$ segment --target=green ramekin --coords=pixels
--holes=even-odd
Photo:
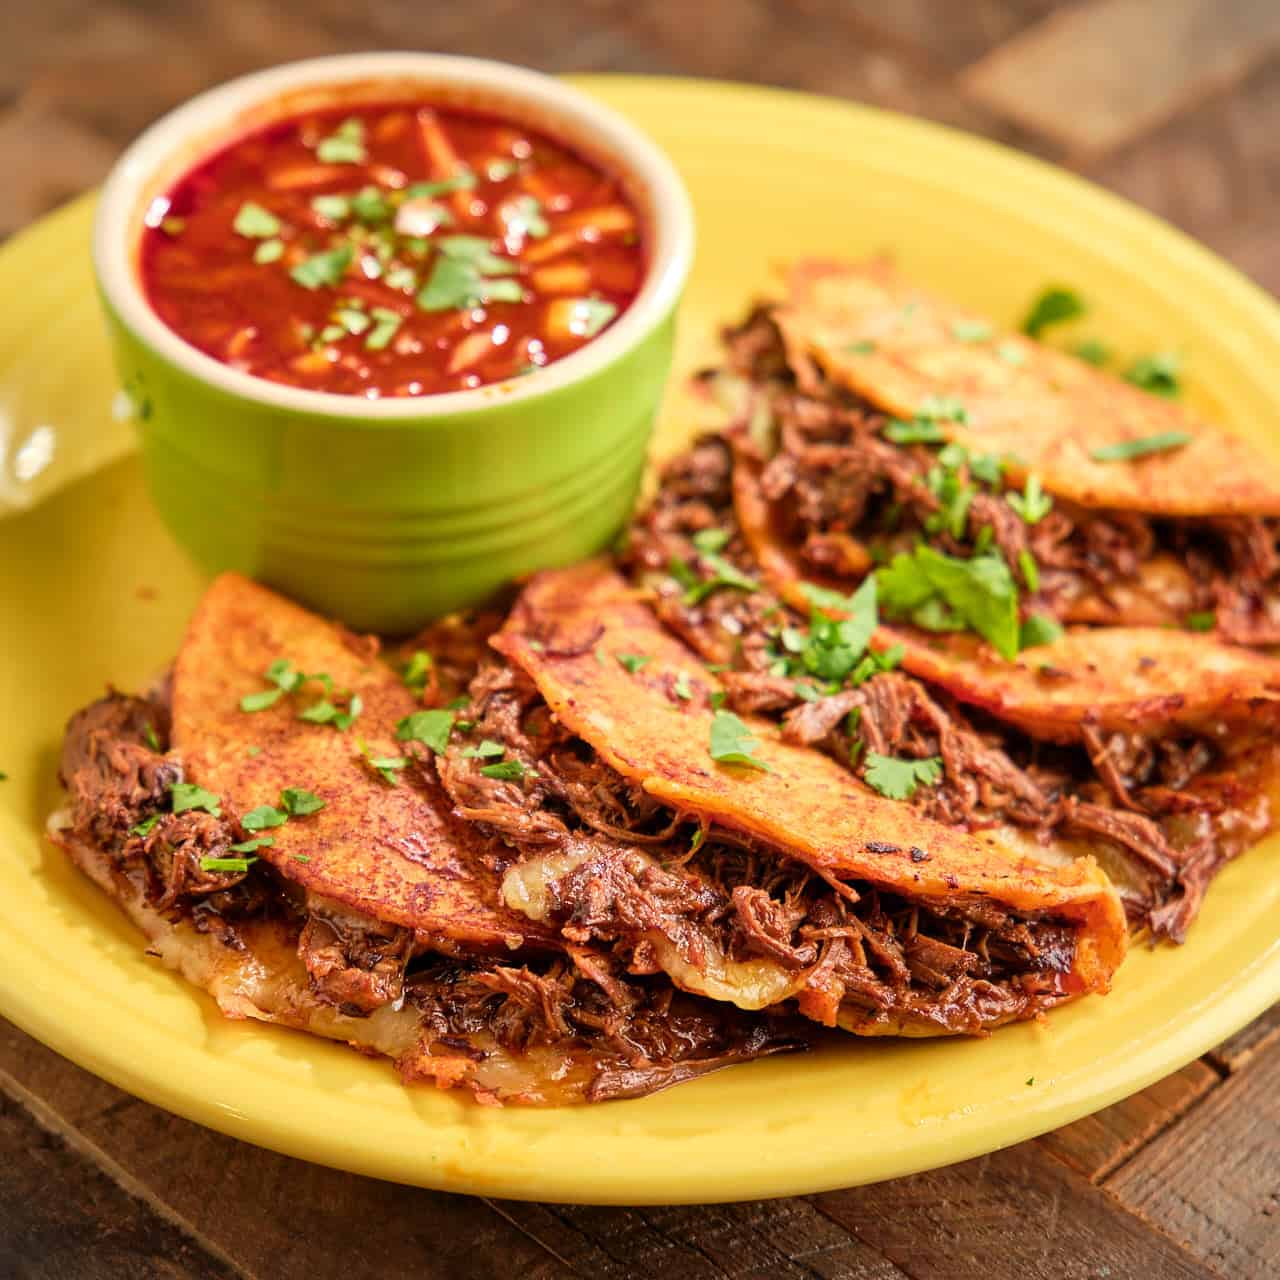
[[[580,92],[549,77],[504,64],[434,55],[385,53],[316,59],[248,76],[202,95],[151,126],[125,153],[105,185],[94,231],[94,262],[121,380],[133,403],[150,494],[175,538],[208,570],[237,569],[359,629],[408,632],[433,616],[483,600],[505,583],[542,567],[572,562],[602,549],[623,526],[637,491],[653,421],[670,365],[676,307],[692,260],[693,222],[686,191],[665,155],[628,122]],[[245,374],[198,351],[165,326],[143,296],[137,261],[146,216],[178,177],[208,153],[253,127],[320,106],[413,99],[485,109],[547,132],[619,175],[645,226],[650,260],[645,282],[633,305],[595,341],[534,375],[469,391],[417,398],[374,400],[290,388]]]

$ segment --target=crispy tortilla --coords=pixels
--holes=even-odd
[[[1076,928],[1075,956],[1067,984],[1073,993],[1105,990],[1125,951],[1127,935],[1123,910],[1113,887],[1091,858],[1057,869],[1015,852],[988,833],[967,834],[920,818],[908,805],[882,798],[836,762],[816,752],[780,742],[774,726],[763,720],[744,718],[758,744],[754,751],[769,771],[717,764],[709,754],[712,682],[693,653],[663,629],[651,611],[617,574],[598,562],[539,575],[527,586],[506,626],[490,643],[531,677],[558,719],[593,748],[607,764],[667,805],[754,839],[833,878],[863,880],[904,897],[937,903],[988,902],[1020,914],[1058,918]],[[618,662],[597,660],[596,654],[646,654],[652,659],[632,675]],[[697,695],[688,702],[670,697],[670,682],[683,671]]]
[[[1036,737],[1065,742],[1079,740],[1081,724],[1087,720],[1103,730],[1150,732],[1164,727],[1200,725],[1213,720],[1239,720],[1265,706],[1280,713],[1280,660],[1252,650],[1223,644],[1211,636],[1160,627],[1086,628],[1069,631],[1053,643],[1025,650],[1009,663],[974,633],[933,633],[902,625],[880,625],[871,641],[877,651],[903,644],[905,670],[945,688],[962,701],[981,707]],[[758,464],[743,450],[737,449],[734,466],[734,508],[739,527],[770,588],[801,611],[811,607],[800,586],[807,581],[844,591],[849,584],[822,580],[806,569],[778,532],[769,505],[760,490]]]
[[[55,816],[49,837],[113,900],[149,940],[149,954],[212,997],[223,1017],[274,1024],[350,1045],[364,1053],[391,1058],[404,1083],[431,1083],[440,1089],[463,1088],[485,1104],[563,1105],[652,1093],[718,1069],[733,1062],[799,1046],[781,1033],[757,1032],[755,1039],[717,1056],[688,1057],[657,1066],[646,1063],[639,1068],[610,1041],[578,1039],[509,1047],[491,1029],[464,1018],[459,1026],[425,1013],[416,1000],[390,1003],[365,1016],[352,1016],[318,997],[298,953],[296,927],[277,916],[223,923],[218,930],[198,929],[191,920],[158,911],[145,900],[139,879],[120,873],[106,853],[62,830]],[[450,975],[446,972],[426,992],[448,1003]]]
[[[360,757],[358,740],[376,757],[404,755],[406,744],[396,739],[396,723],[420,707],[414,696],[362,640],[239,575],[225,574],[212,584],[192,617],[172,675],[172,742],[192,781],[220,795],[230,811],[241,815],[260,805],[279,805],[282,788],[306,788],[326,801],[323,810],[268,831],[275,843],[257,851],[284,875],[309,891],[381,921],[416,929],[436,945],[447,939],[463,947],[504,950],[540,940],[545,931],[499,905],[500,866],[495,863],[493,848],[471,825],[452,817],[449,800],[431,777],[418,769],[405,769],[400,785],[390,786]],[[279,657],[307,673],[328,673],[337,689],[354,691],[363,699],[364,709],[348,733],[298,719],[299,710],[323,696],[318,684],[261,712],[241,711],[241,696],[269,688],[262,674]]]
[[[982,318],[910,285],[882,261],[853,265],[808,260],[790,272],[788,299],[775,313],[792,363],[799,371],[816,364],[828,378],[895,416],[911,419],[931,397],[960,400],[968,421],[942,423],[950,439],[978,451],[1017,458],[1009,477],[1035,470],[1046,490],[1087,507],[1108,507],[1169,516],[1280,515],[1280,465],[1253,445],[1199,419],[1179,405],[1140,390],[1081,361],[1021,336],[1000,334],[979,342],[957,339],[956,326],[980,323]],[[1168,432],[1186,432],[1194,438],[1184,447],[1130,461],[1097,463],[1090,454],[1100,447]]]

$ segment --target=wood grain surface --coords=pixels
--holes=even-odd
[[[0,1022],[0,1277],[259,1277],[274,1280],[381,1277],[823,1277],[833,1280],[1247,1277],[1280,1276],[1280,1010],[1274,1010],[1215,1050],[1140,1094],[1044,1138],[958,1166],[878,1186],[773,1202],[675,1208],[592,1208],[478,1200],[381,1184],[265,1152],[202,1129],[119,1092]],[[1185,227],[1273,291],[1280,291],[1280,0],[669,0],[432,1],[238,0],[180,6],[158,0],[44,0],[0,5],[0,189],[0,235],[10,233],[101,178],[123,145],[151,120],[193,92],[245,70],[307,55],[377,47],[434,49],[504,58],[547,69],[689,74],[761,81],[849,97],[955,124],[1069,165]]]

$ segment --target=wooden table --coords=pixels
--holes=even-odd
[[[108,1086],[0,1022],[0,1275],[35,1277],[468,1277],[918,1277],[1250,1277],[1280,1274],[1280,1007],[1214,1051],[1136,1097],[1042,1139],[945,1170],[874,1187],[781,1201],[692,1208],[584,1208],[476,1200],[380,1184],[260,1151],[167,1115]],[[491,55],[548,69],[692,74],[771,82],[870,101],[971,129],[1060,161],[1147,205],[1201,238],[1273,291],[1280,285],[1280,0],[669,0],[538,0],[295,2],[245,0],[182,7],[153,0],[42,0],[0,9],[0,234],[12,231],[101,178],[123,144],[153,117],[204,86],[255,67],[307,55],[374,47],[411,47]]]

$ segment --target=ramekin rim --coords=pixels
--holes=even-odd
[[[184,372],[227,395],[283,410],[371,423],[450,417],[539,398],[596,375],[643,341],[664,320],[679,298],[693,261],[694,221],[688,194],[671,160],[647,135],[618,112],[564,81],[514,64],[457,55],[409,52],[369,52],[326,56],[287,63],[233,79],[189,99],[149,126],[122,154],[103,185],[93,227],[92,257],[98,282],[108,306],[137,339]],[[187,342],[154,312],[131,265],[131,250],[139,230],[130,223],[142,191],[162,160],[209,120],[302,87],[375,80],[380,77],[420,77],[468,86],[491,87],[576,119],[583,129],[599,138],[601,152],[614,157],[626,173],[646,186],[653,214],[650,262],[642,288],[621,317],[597,338],[533,374],[471,389],[423,396],[373,398],[293,387],[237,370]]]

